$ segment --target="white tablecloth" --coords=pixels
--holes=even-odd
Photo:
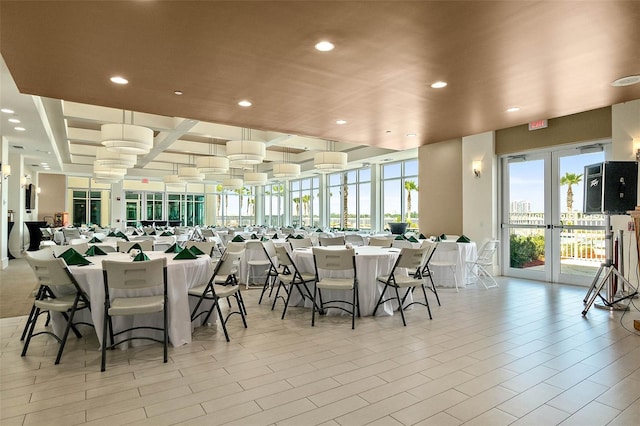
[[[194,260],[173,260],[174,254],[167,254],[160,252],[145,252],[150,259],[167,258],[168,310],[169,340],[173,346],[180,346],[191,342],[192,328],[200,324],[190,322],[191,309],[195,304],[195,299],[191,304],[187,292],[189,288],[204,284],[208,281],[212,272],[210,256],[206,255],[199,256]],[[70,269],[81,287],[87,294],[91,303],[91,316],[82,318],[84,322],[88,320],[94,324],[98,338],[101,342],[102,334],[104,307],[104,290],[102,264],[102,260],[126,261],[131,260],[130,255],[125,253],[110,253],[106,256],[95,256],[87,258],[94,264],[85,266],[71,266]],[[113,317],[114,331],[130,327],[132,319],[136,326],[147,325],[162,326],[162,313],[150,315],[140,315],[133,318],[119,317]],[[61,317],[52,317],[56,334],[61,335],[65,323]],[[161,336],[161,332],[145,331],[156,337]],[[149,295],[163,293],[149,291]],[[213,313],[209,321],[216,321]]]
[[[371,316],[385,284],[377,282],[377,277],[390,273],[397,258],[400,250],[388,248],[363,246],[364,247],[356,247],[356,268],[359,285],[359,299],[361,316]],[[307,248],[293,250],[292,257],[298,268],[303,272],[315,273],[312,249]],[[322,290],[323,301],[339,299],[350,300],[351,292]],[[388,301],[377,310],[377,316],[392,315],[398,306],[396,301]],[[290,301],[290,305],[294,306],[302,304],[301,298],[298,292],[293,291]],[[344,246],[331,246],[322,248],[337,250],[344,249]],[[346,276],[344,272],[336,271],[330,276]],[[339,310],[329,311],[328,314],[346,314]],[[304,306],[311,307],[311,301],[306,301]],[[310,290],[314,292],[314,285],[310,285]]]
[[[474,275],[469,273],[466,262],[475,260],[477,256],[477,248],[475,242],[465,243],[458,243],[454,241],[443,241],[438,244],[457,244],[457,250],[449,251],[442,251],[437,248],[431,260],[444,261],[456,261],[456,277],[459,288],[467,285],[475,282]],[[435,285],[439,287],[455,287],[455,282],[453,277],[449,268],[445,267],[430,267]]]

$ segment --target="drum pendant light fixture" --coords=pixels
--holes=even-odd
[[[124,154],[130,154],[137,155],[148,154],[153,147],[153,130],[142,126],[133,125],[133,112],[131,112],[131,124],[124,124],[124,118],[125,112],[123,109],[123,123],[119,124],[115,123],[109,124],[103,124],[101,127],[101,143],[109,151]]]
[[[96,155],[96,163],[105,166],[109,166],[123,168],[130,168],[134,167],[137,161],[136,155],[132,154],[125,154],[117,152],[110,151],[105,147],[98,147]]]
[[[348,158],[347,153],[334,151],[335,146],[335,142],[327,142],[327,151],[316,153],[314,157],[314,166],[320,173],[328,173],[340,171],[346,168]]]
[[[265,185],[268,177],[266,173],[254,172],[244,172],[244,184],[251,186],[258,186]]]
[[[273,165],[273,174],[274,178],[285,179],[290,179],[299,177],[301,170],[300,164],[290,163],[290,155],[287,148],[285,146],[283,153],[283,163],[277,163]]]
[[[229,158],[217,156],[217,145],[211,139],[209,142],[209,153],[212,154],[212,147],[215,146],[215,151],[214,155],[210,156],[198,157],[196,160],[196,166],[201,173],[206,174],[223,174],[228,172],[229,168]]]
[[[251,140],[251,132],[249,129],[245,137],[245,129],[242,129],[242,138],[239,140],[234,140],[226,142],[226,149],[227,157],[231,163],[232,166],[236,165],[240,166],[261,164],[266,155],[266,146],[263,142]]]

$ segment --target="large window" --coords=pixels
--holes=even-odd
[[[371,171],[369,167],[361,169],[332,174],[328,176],[328,187],[329,209],[330,218],[329,226],[333,228],[356,229],[371,229]]]
[[[319,200],[319,177],[308,178],[290,181],[291,217],[291,225],[296,226],[306,226],[317,227],[320,223]]]
[[[273,226],[284,226],[284,193],[285,188],[283,184],[275,184],[271,185],[265,186],[264,197],[264,225]]]
[[[146,220],[163,220],[163,204],[164,194],[160,192],[155,193],[146,193]]]
[[[249,226],[255,224],[255,197],[254,188],[243,187],[235,190],[225,189],[219,184],[216,189],[216,224],[219,226]]]
[[[73,190],[73,225],[76,226],[96,224],[102,226],[101,220],[102,218],[102,191],[78,190]]]
[[[418,196],[418,161],[415,159],[382,165],[383,214],[383,228],[388,229],[388,222],[408,222],[408,229],[419,229]]]
[[[180,221],[183,226],[187,226],[204,225],[204,213],[205,197],[201,194],[185,194],[169,193],[168,196],[167,208],[169,221]]]

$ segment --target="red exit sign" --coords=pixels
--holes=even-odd
[[[528,125],[528,130],[533,131],[531,130],[536,130],[546,128],[548,127],[548,122],[545,118],[544,120],[539,120],[531,122]]]

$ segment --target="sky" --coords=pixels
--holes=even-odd
[[[544,212],[544,160],[536,160],[510,163],[510,201],[531,201],[531,212]],[[560,177],[567,173],[584,174],[584,166],[604,161],[604,152],[598,152],[560,157]],[[583,207],[584,175],[583,180],[580,184],[572,186],[573,196],[573,211],[582,211]],[[560,204],[562,213],[567,211],[566,198],[568,186],[560,187]]]

